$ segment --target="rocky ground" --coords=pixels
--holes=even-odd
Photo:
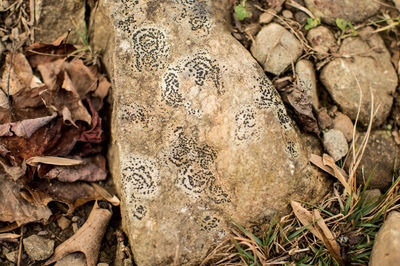
[[[399,12],[400,1],[376,1],[249,0],[231,2],[225,8],[230,10],[233,36],[243,44],[262,67],[280,94],[290,117],[294,119],[302,134],[315,146],[314,153],[321,156],[324,151],[337,163],[327,170],[313,160],[317,166],[336,177],[345,188],[354,184],[341,180],[338,173],[343,166],[345,176],[355,176],[358,185],[365,183],[370,173],[374,171],[365,194],[372,198],[382,198],[373,209],[385,209],[384,215],[360,216],[372,224],[373,231],[367,233],[358,228],[353,229],[354,219],[342,224],[328,223],[329,230],[322,226],[326,239],[313,232],[297,240],[297,246],[279,243],[284,251],[274,252],[265,247],[260,249],[259,260],[253,256],[253,261],[232,243],[227,243],[222,250],[213,251],[207,263],[262,263],[266,261],[293,263],[300,261],[311,264],[318,262],[307,257],[318,257],[307,242],[314,235],[326,245],[315,244],[327,258],[333,257],[341,264],[365,265],[370,257],[373,242],[368,239],[370,233],[373,237],[381,226],[382,230],[377,236],[371,265],[392,265],[397,259],[396,249],[391,249],[391,243],[397,240],[393,237],[398,233],[399,215],[395,211],[386,217],[386,210],[397,210],[399,157],[400,100],[398,91],[400,54]],[[90,10],[95,11],[96,1],[66,1],[62,6],[55,1],[42,6],[35,6],[34,1],[2,1],[1,6],[0,57],[3,73],[7,72],[6,53],[20,51],[37,41],[50,43],[74,26],[68,41],[79,46],[82,39],[76,30],[83,27],[84,22],[92,26]],[[52,202],[51,210],[58,210],[45,225],[35,222],[7,230],[12,223],[0,223],[0,265],[41,265],[54,254],[55,248],[73,236],[87,221],[93,206],[93,201],[76,208],[73,214],[62,216],[62,210],[68,209],[60,203]],[[120,208],[110,205],[113,215],[102,240],[97,265],[131,265],[133,260],[121,227]],[[319,204],[335,217],[351,202],[352,210],[364,210],[358,204],[339,194],[346,194],[342,187],[335,183],[330,194]],[[290,222],[297,221],[297,227],[303,226],[308,214],[301,216],[302,207],[292,205],[293,211]],[[54,265],[84,265],[84,256],[70,255]],[[98,66],[102,56],[93,53],[81,59],[87,63]],[[253,237],[244,231],[232,234],[245,246],[244,237]],[[111,194],[115,193],[110,179],[101,182]],[[354,147],[362,147],[365,137],[370,139],[359,154],[353,151]],[[325,243],[330,229],[336,241]],[[360,243],[368,247],[360,253],[354,252]],[[106,125],[108,120],[107,111],[101,111]],[[3,74],[2,85],[3,91],[8,87]],[[105,141],[101,153],[105,155],[107,149]],[[41,9],[41,15],[36,17],[31,15]],[[86,41],[94,40],[89,31]],[[382,256],[384,251],[390,252],[390,256]],[[91,48],[102,46],[95,42]],[[42,29],[32,31],[34,25]],[[349,209],[344,217],[351,216]],[[263,259],[264,253],[271,256]],[[71,23],[70,15],[76,22]],[[357,130],[353,132],[355,123]],[[361,259],[355,259],[359,254]]]

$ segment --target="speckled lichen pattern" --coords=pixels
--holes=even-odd
[[[226,203],[230,201],[228,194],[224,192],[223,188],[218,184],[217,184],[215,168],[215,160],[217,157],[217,153],[214,148],[206,144],[200,144],[193,138],[189,137],[186,135],[183,127],[177,127],[172,131],[171,147],[167,153],[167,163],[175,168],[178,173],[175,182],[176,186],[183,190],[188,195],[193,199],[207,198],[216,204]]]
[[[291,119],[289,117],[277,91],[273,86],[270,80],[264,75],[259,77],[254,77],[258,83],[253,86],[254,91],[254,101],[259,109],[271,109],[274,111],[277,118],[282,127],[286,130],[292,129]]]
[[[127,200],[126,201],[131,211],[131,217],[141,221],[147,212],[147,208],[144,203],[144,199],[152,199],[157,196],[160,189],[160,184],[161,180],[156,160],[143,156],[131,154],[129,157],[122,160],[122,176],[121,178],[122,188]]]
[[[259,140],[261,133],[261,128],[257,125],[257,121],[256,116],[257,116],[257,112],[256,108],[251,105],[243,105],[240,109],[235,116],[235,122],[236,126],[235,131],[235,142],[241,143],[245,143],[250,140],[255,141]]]
[[[202,116],[204,112],[202,108],[203,102],[205,95],[221,95],[224,93],[223,84],[221,77],[221,69],[217,63],[207,55],[207,52],[200,52],[180,60],[176,63],[169,66],[163,77],[161,85],[161,100],[168,105],[172,107],[184,107],[188,114],[198,117]]]
[[[192,32],[198,34],[202,36],[209,34],[212,25],[209,18],[209,13],[207,4],[209,4],[207,0],[202,1],[192,0],[174,0],[177,4],[177,8],[178,10],[177,14],[173,19],[178,23],[183,23],[187,24]]]

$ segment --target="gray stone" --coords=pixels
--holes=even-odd
[[[39,19],[38,27],[35,31],[35,41],[51,42],[70,30],[72,30],[68,37],[68,42],[83,45],[77,31],[72,22],[71,17],[74,19],[77,24],[78,30],[82,33],[84,33],[85,12],[85,1],[67,0],[62,1],[54,0],[47,0],[38,2],[41,4],[38,20]]]
[[[86,261],[85,256],[83,253],[77,252],[79,253],[74,253],[67,255],[61,259],[56,262],[55,266],[86,266]]]
[[[323,26],[319,26],[315,28],[312,28],[307,34],[307,39],[310,43],[314,50],[317,51],[317,57],[321,59],[322,58],[328,56],[329,51],[330,52],[336,52],[338,48],[336,42],[336,40],[333,34],[327,27]]]
[[[347,154],[348,150],[348,145],[346,139],[341,131],[333,129],[329,129],[323,136],[323,143],[324,147],[332,158],[336,161],[340,160],[342,158]]]
[[[376,188],[385,191],[389,188],[392,183],[393,176],[398,177],[398,171],[400,167],[399,161],[400,157],[400,149],[388,131],[378,130],[371,133],[362,159],[356,173],[357,180],[358,184],[361,184],[368,179],[369,175],[375,170],[369,184],[368,188],[372,189]],[[358,133],[358,138],[355,144],[356,148],[360,146],[365,134],[366,133]],[[351,162],[353,161],[351,152],[349,158],[347,161],[347,167],[349,167]]]
[[[394,265],[399,265],[400,259],[400,213],[396,211],[393,211],[388,215],[386,220],[376,236],[372,251],[371,258],[369,264],[371,266]]]
[[[306,7],[314,14],[314,16],[322,18],[323,21],[332,25],[335,25],[336,18],[341,18],[354,23],[363,21],[369,17],[377,13],[380,7],[379,1],[373,0],[334,0],[336,1],[328,0],[305,0]]]
[[[5,255],[8,261],[15,263],[17,262],[18,254],[19,251],[17,250],[13,251],[12,251],[6,254]]]
[[[290,64],[295,62],[302,53],[303,49],[301,44],[290,32],[280,25],[275,22],[263,27],[257,35],[255,41],[251,47],[251,53],[264,68],[265,71],[278,75],[284,71]]]
[[[341,112],[337,112],[335,113],[335,117],[333,120],[333,128],[342,132],[345,137],[347,141],[347,142],[351,142],[351,141],[353,137],[353,124],[350,118],[342,113]]]
[[[32,235],[22,240],[23,241],[24,249],[31,259],[38,261],[44,260],[48,258],[53,254],[54,244],[54,240],[50,240],[36,235]]]
[[[320,75],[320,79],[334,100],[341,108],[344,114],[348,115],[353,120],[355,120],[359,106],[360,88],[362,92],[362,100],[359,120],[365,127],[368,123],[370,118],[370,107],[371,103],[370,88],[375,98],[375,107],[379,104],[380,108],[376,114],[374,121],[374,127],[383,123],[386,119],[390,112],[393,101],[392,95],[395,91],[398,79],[394,68],[391,62],[391,57],[382,40],[379,35],[370,33],[371,28],[367,28],[359,33],[360,37],[356,37],[348,38],[344,40],[339,52],[343,57],[336,58],[324,67]]]
[[[113,65],[105,65],[112,75],[113,85],[113,106],[111,131],[112,141],[109,151],[110,170],[120,196],[123,227],[128,236],[137,265],[166,265],[174,262],[178,265],[198,265],[213,247],[228,237],[225,226],[231,223],[230,218],[245,226],[264,223],[275,215],[280,216],[289,212],[289,200],[317,201],[329,188],[329,183],[311,167],[308,160],[309,154],[302,142],[298,131],[287,114],[279,95],[259,65],[243,46],[233,38],[229,30],[229,1],[148,1],[132,2],[100,1],[99,5],[111,19],[109,32],[114,34],[115,45],[109,47],[112,51]]]
[[[299,83],[298,84],[299,88],[303,90],[308,98],[309,101],[312,105],[315,110],[319,110],[319,103],[317,91],[316,77],[314,67],[312,62],[308,60],[303,59],[298,61],[295,68]]]

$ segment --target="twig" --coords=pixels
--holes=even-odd
[[[20,238],[19,247],[18,253],[17,266],[20,266],[21,264],[22,251],[22,247],[23,233],[24,227],[22,224],[20,231],[21,231],[20,236],[21,234]]]

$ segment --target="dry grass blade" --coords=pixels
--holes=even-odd
[[[83,163],[83,161],[74,159],[60,157],[50,156],[36,156],[29,158],[26,162],[27,164],[33,166],[38,166],[39,163],[54,165],[65,166],[70,166],[79,165]]]
[[[1,233],[0,236],[0,242],[1,240],[14,239],[19,238],[20,236],[19,234],[9,233]]]

